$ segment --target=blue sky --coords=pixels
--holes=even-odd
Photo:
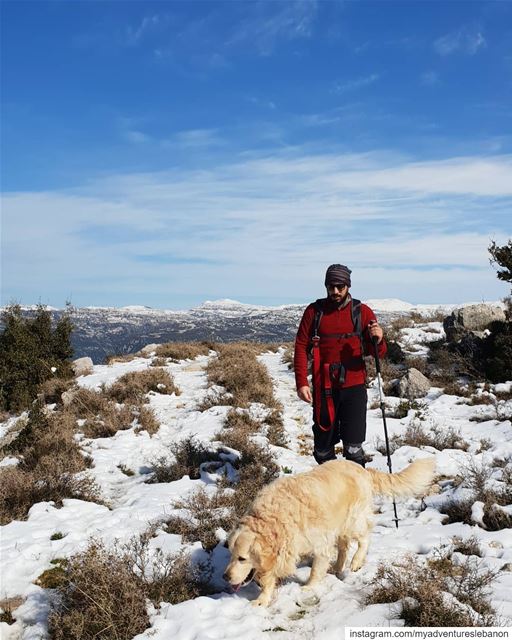
[[[323,295],[323,276],[327,264],[343,262],[353,269],[353,294],[363,298],[398,298],[415,303],[450,303],[500,299],[509,292],[489,264],[487,248],[492,239],[503,245],[512,234],[512,2],[415,2],[273,1],[239,2],[1,1],[2,18],[2,305],[8,302],[116,306],[139,304],[162,308],[188,308],[209,299],[232,298],[249,303],[274,305],[307,302]]]

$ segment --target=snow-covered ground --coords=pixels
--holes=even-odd
[[[180,396],[152,394],[149,402],[162,426],[151,438],[145,431],[137,433],[133,428],[119,432],[111,438],[83,439],[80,446],[94,459],[92,474],[110,507],[68,498],[60,509],[49,503],[34,504],[26,521],[15,521],[1,528],[1,560],[2,578],[0,599],[21,596],[26,600],[15,612],[16,624],[0,623],[2,640],[44,638],[49,594],[32,582],[49,567],[52,559],[66,557],[86,547],[92,536],[109,544],[117,540],[126,541],[153,523],[171,514],[173,502],[203,485],[209,490],[215,489],[209,474],[203,472],[201,479],[191,480],[188,476],[171,483],[145,484],[151,461],[168,453],[168,445],[193,434],[206,444],[222,426],[228,407],[214,407],[202,413],[195,408],[207,391],[206,366],[210,355],[166,366],[182,392]],[[151,627],[135,637],[139,640],[227,640],[242,637],[246,640],[266,638],[270,630],[279,630],[279,637],[327,640],[340,638],[345,626],[401,626],[404,622],[394,618],[389,605],[364,606],[364,596],[373,581],[379,561],[393,562],[406,553],[426,555],[456,535],[464,539],[476,535],[483,550],[482,567],[492,569],[510,568],[501,572],[492,589],[492,601],[503,620],[512,620],[512,535],[510,530],[491,532],[476,524],[442,524],[443,517],[437,508],[441,498],[435,495],[426,499],[423,511],[419,500],[413,499],[398,503],[399,529],[394,528],[392,503],[386,499],[377,500],[375,522],[367,563],[358,573],[346,573],[343,581],[330,574],[312,593],[300,590],[311,569],[304,565],[278,588],[276,596],[269,609],[250,606],[259,589],[252,584],[235,594],[223,590],[211,597],[202,597],[175,605],[166,604],[151,612]],[[490,414],[488,421],[476,422],[470,419],[489,407],[464,405],[459,397],[444,395],[440,389],[433,388],[424,400],[423,421],[427,426],[456,429],[470,445],[468,451],[451,449],[440,452],[431,447],[403,446],[392,455],[393,471],[399,471],[417,457],[436,456],[437,470],[447,486],[470,458],[475,464],[497,458],[512,458],[512,426],[509,420],[499,422]],[[284,424],[291,448],[271,447],[281,467],[296,474],[316,466],[312,455],[304,455],[304,442],[311,454],[311,408],[296,397],[292,371],[281,361],[282,351],[260,355],[274,382],[276,395],[284,407]],[[110,383],[128,371],[144,370],[151,360],[139,358],[127,363],[95,366],[93,374],[79,379],[80,386],[94,388]],[[375,449],[383,433],[380,409],[368,409],[367,452],[374,456],[370,466],[387,472],[386,458]],[[183,547],[180,536],[161,532],[154,543],[165,551],[175,552]],[[431,330],[412,330],[403,337],[410,342],[439,337],[440,327],[431,322]],[[405,419],[386,419],[390,436],[403,433],[407,425],[416,418],[412,410]],[[218,577],[228,561],[228,552],[220,543],[212,554]],[[376,404],[378,393],[374,385],[369,391],[369,407]],[[202,548],[199,542],[185,547],[196,552]],[[481,439],[490,441],[487,450],[481,452]],[[119,467],[131,469],[135,475],[127,476]],[[55,532],[64,536],[57,540],[50,539]]]

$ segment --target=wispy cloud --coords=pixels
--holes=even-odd
[[[438,73],[432,70],[428,70],[421,74],[420,79],[420,83],[425,86],[434,86],[440,84],[440,78]]]
[[[357,91],[363,88],[371,85],[378,81],[380,76],[379,74],[371,74],[366,76],[362,76],[358,78],[350,80],[337,82],[333,88],[333,92],[337,94],[342,94]]]
[[[467,27],[462,27],[458,30],[447,34],[434,41],[433,46],[434,50],[441,56],[446,56],[457,53],[471,56],[475,55],[478,51],[486,47],[486,40],[479,29]]]
[[[171,138],[167,139],[162,142],[162,145],[166,147],[173,146],[179,146],[185,148],[200,148],[223,145],[224,143],[217,129],[192,129],[178,132]]]
[[[168,15],[154,14],[142,18],[140,22],[134,26],[128,25],[125,32],[125,43],[129,46],[135,46],[141,43],[144,38],[164,29],[170,24],[170,18]]]
[[[236,25],[226,43],[228,48],[241,46],[248,47],[255,47],[260,55],[271,55],[280,40],[290,41],[295,39],[310,38],[318,8],[318,0],[290,0],[286,2],[257,2],[243,4],[245,17]]]
[[[279,299],[292,281],[302,283],[297,301],[315,295],[321,287],[320,277],[326,263],[343,260],[356,268],[360,295],[373,296],[372,282],[379,278],[382,297],[403,297],[412,301],[439,300],[442,294],[449,301],[468,300],[485,293],[498,297],[494,274],[489,268],[486,248],[490,237],[504,238],[512,199],[512,158],[508,156],[454,158],[440,161],[415,162],[384,153],[313,156],[296,152],[244,160],[201,171],[179,171],[111,176],[78,189],[57,192],[8,194],[4,201],[3,237],[5,242],[4,297],[28,296],[30,292],[48,292],[48,282],[78,287],[86,281],[116,282],[115,290],[138,299],[164,291],[170,299],[193,290],[205,297],[246,297],[245,283],[252,282],[251,295]],[[25,256],[31,255],[30,274]]]

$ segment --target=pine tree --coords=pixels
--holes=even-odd
[[[39,305],[33,318],[24,317],[20,306],[12,303],[4,310],[3,319],[4,328],[0,335],[0,410],[18,412],[29,407],[37,395],[39,385],[53,376],[68,378],[72,376],[71,362],[72,350],[70,339],[73,328],[70,317],[69,307],[53,328],[51,314],[44,306]]]

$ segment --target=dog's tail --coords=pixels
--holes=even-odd
[[[422,458],[414,462],[400,472],[391,474],[382,472],[372,469],[366,469],[370,473],[374,492],[377,495],[383,495],[403,497],[408,497],[425,494],[433,479],[435,466],[435,460],[432,458]]]

